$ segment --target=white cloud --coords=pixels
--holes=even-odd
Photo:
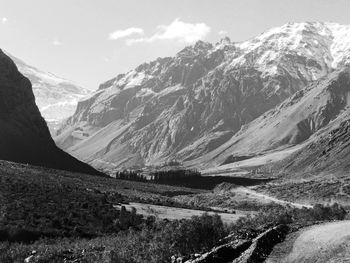
[[[52,45],[57,46],[63,45],[61,44],[63,43],[56,38],[52,41]]]
[[[4,24],[8,22],[8,19],[5,17],[4,16],[1,20],[1,23]]]
[[[223,30],[219,31],[218,34],[222,36],[225,36],[229,33],[227,31]]]
[[[155,34],[149,37],[144,37],[129,39],[125,40],[127,45],[132,45],[138,43],[151,43],[160,40],[173,40],[187,44],[191,44],[197,41],[206,37],[210,32],[211,28],[204,23],[198,23],[194,24],[181,21],[177,17],[171,24],[167,25],[161,25],[157,26],[157,30]]]
[[[122,38],[124,38],[135,34],[139,35],[143,35],[144,34],[144,30],[141,28],[129,27],[131,28],[129,28],[122,30],[117,30],[109,34],[109,39],[112,40],[116,40]]]

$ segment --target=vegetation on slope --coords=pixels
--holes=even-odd
[[[33,174],[33,176],[17,176],[7,173],[2,173],[0,177],[0,206],[1,210],[0,225],[0,241],[15,241],[30,242],[43,237],[57,238],[58,237],[95,237],[107,233],[114,233],[132,226],[136,226],[141,223],[141,217],[131,213],[116,210],[112,205],[123,200],[122,196],[116,193],[112,194],[103,193],[99,191],[70,184],[58,176],[55,180],[48,180],[44,177]]]
[[[214,246],[240,240],[251,240],[271,227],[283,224],[289,224],[291,231],[325,220],[343,220],[347,212],[337,205],[327,207],[319,205],[312,209],[301,209],[272,205],[268,208],[262,209],[256,217],[246,217],[229,226],[223,224],[219,216],[204,214],[200,217],[196,216],[189,220],[155,221],[150,218],[143,223],[141,228],[129,228],[128,230],[91,239],[67,238],[54,240],[42,239],[31,244],[9,243],[0,243],[0,262],[23,262],[24,258],[29,257],[33,252],[32,262],[101,262],[136,263],[147,262],[154,263],[169,262],[172,256],[187,258],[194,257],[194,253],[202,253],[208,251]]]
[[[282,223],[294,225],[298,227],[324,220],[336,220],[345,218],[346,211],[337,205],[326,207],[319,205],[312,209],[299,209],[274,205],[266,206],[254,217],[245,217],[230,225],[225,225],[219,216],[205,214],[185,220],[157,220],[153,217],[141,218],[135,209],[128,211],[124,208],[116,209],[113,205],[130,200],[128,194],[132,193],[131,200],[143,195],[150,200],[160,199],[184,189],[162,185],[161,189],[155,184],[138,182],[130,184],[126,181],[76,174],[7,162],[0,162],[0,262],[22,262],[30,257],[30,262],[123,262],[128,263],[151,262],[168,262],[172,256],[189,258],[193,254],[206,252],[215,246],[231,240],[252,239],[268,228]]]

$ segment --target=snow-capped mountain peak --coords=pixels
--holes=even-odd
[[[290,23],[269,30],[256,37],[244,42],[236,43],[237,47],[242,50],[242,56],[252,53],[258,56],[262,53],[264,57],[260,56],[254,63],[265,65],[279,57],[280,53],[288,51],[292,53],[294,52],[301,56],[315,59],[317,61],[321,61],[326,63],[328,67],[336,68],[340,64],[344,64],[349,60],[350,44],[350,25],[342,25],[334,23],[324,22],[304,22],[300,23]],[[235,63],[243,63],[242,58],[238,58]]]
[[[116,167],[125,167],[151,165],[174,158],[187,162],[195,162],[199,157],[211,152],[226,142],[246,125],[286,99],[315,81],[323,78],[348,61],[350,27],[331,23],[305,22],[303,23],[290,23],[267,31],[251,39],[241,42],[233,42],[226,38],[215,44],[200,41],[183,49],[173,57],[169,57],[142,64],[134,69],[102,84],[97,92],[78,104],[77,112],[60,129],[57,144],[82,159],[98,167],[111,163]]]

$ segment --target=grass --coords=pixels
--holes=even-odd
[[[149,201],[161,199],[169,199],[173,196],[181,194],[193,194],[206,192],[205,190],[197,189],[193,189],[186,187],[180,187],[154,184],[150,183],[135,182],[110,178],[98,177],[90,175],[75,173],[27,165],[4,161],[0,161],[0,177],[4,177],[11,178],[11,180],[19,180],[30,183],[34,180],[35,181],[44,183],[48,185],[60,185],[62,184],[86,191],[98,192],[112,194],[117,194],[125,197],[125,199],[130,201],[143,199]]]
[[[200,207],[182,204],[173,200],[173,196],[180,194],[192,194],[204,192],[200,190],[194,190],[189,188],[168,186],[145,183],[138,183],[69,172],[43,168],[10,162],[0,161],[0,241],[16,241],[31,242],[41,238],[75,237],[84,238],[92,238],[126,229],[131,226],[136,227],[142,222],[140,215],[131,215],[131,211],[125,211],[123,216],[114,206],[121,203],[127,203],[133,201],[138,201],[157,204],[170,205],[180,207],[201,209]]]
[[[42,237],[48,237],[52,238],[61,237],[95,237],[107,233],[115,232],[128,227],[128,223],[124,225],[115,219],[120,218],[120,211],[114,208],[113,204],[121,202],[124,200],[123,196],[117,193],[104,193],[96,189],[87,188],[82,184],[75,184],[59,175],[51,176],[46,176],[41,173],[28,173],[28,169],[8,169],[7,164],[0,166],[1,175],[0,178],[0,192],[1,200],[0,207],[1,211],[0,222],[0,240],[5,241],[17,241],[30,242],[38,239]],[[16,168],[25,167],[17,164]]]

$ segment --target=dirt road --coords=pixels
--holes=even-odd
[[[317,225],[301,230],[299,232],[292,234],[282,243],[276,246],[270,255],[266,262],[271,263],[322,263],[326,262],[339,263],[350,262],[350,221],[341,221]]]
[[[311,208],[314,206],[310,205],[304,204],[286,201],[261,193],[259,193],[252,189],[245,187],[240,187],[235,190],[236,192],[240,192],[239,191],[249,194],[251,198],[254,197],[255,197],[262,202],[272,202],[283,205],[288,205],[293,206],[297,208],[301,208],[305,207],[307,208]]]

